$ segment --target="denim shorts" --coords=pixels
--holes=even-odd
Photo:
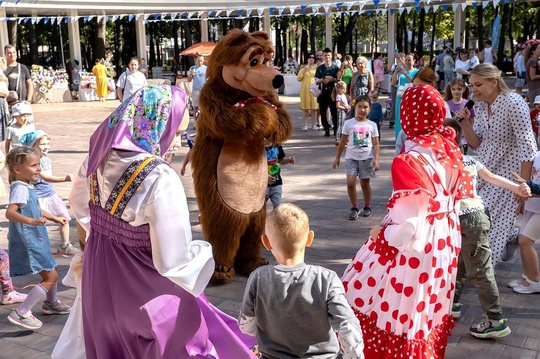
[[[346,159],[346,175],[349,176],[359,177],[361,179],[366,179],[375,178],[375,170],[373,164],[373,159],[362,160]]]

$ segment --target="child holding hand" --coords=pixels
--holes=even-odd
[[[10,273],[12,277],[33,274],[38,274],[42,277],[42,281],[32,289],[21,305],[9,313],[8,320],[13,324],[31,330],[39,329],[42,325],[41,321],[33,316],[31,310],[37,303],[46,298],[42,306],[42,311],[46,314],[68,314],[71,308],[57,299],[57,284],[58,278],[57,265],[51,255],[48,235],[44,225],[48,219],[58,223],[67,223],[67,219],[63,217],[57,217],[45,211],[41,211],[34,188],[31,183],[37,180],[40,172],[39,155],[34,149],[20,145],[8,153],[6,161],[9,172],[9,181],[11,185],[9,202],[6,212],[6,217],[9,221],[8,244],[11,258]]]
[[[260,351],[263,358],[336,358],[341,348],[344,359],[364,358],[363,350],[364,346],[360,325],[345,297],[343,285],[335,272],[319,266],[308,265],[304,263],[305,248],[313,244],[314,232],[309,229],[309,220],[305,212],[297,206],[287,203],[279,206],[268,215],[266,222],[265,233],[262,237],[263,244],[275,257],[277,264],[259,267],[249,276],[238,321],[241,329],[244,333],[257,336]]]
[[[32,148],[37,151],[40,156],[39,164],[41,170],[38,179],[34,184],[39,204],[41,209],[54,215],[66,218],[66,222],[59,223],[60,238],[61,242],[57,249],[57,253],[62,253],[68,255],[72,255],[81,252],[71,244],[69,238],[70,233],[69,222],[71,219],[67,208],[63,201],[55,191],[53,183],[71,182],[72,178],[69,174],[64,176],[53,176],[52,171],[52,162],[48,155],[50,148],[50,137],[43,130],[34,130],[22,136],[20,140],[22,145]]]

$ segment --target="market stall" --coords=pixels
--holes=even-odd
[[[96,89],[96,77],[90,73],[82,72],[80,73],[79,88],[78,95],[79,101],[86,101],[84,102],[93,101],[98,101]],[[108,78],[108,85],[109,93],[106,100],[113,100],[117,99],[116,86],[113,78]]]
[[[45,68],[39,65],[32,65],[31,70],[31,76],[34,86],[34,91],[32,101],[34,103],[47,103],[70,102],[72,101],[71,91],[69,91],[68,76],[64,69],[54,70],[51,68]]]

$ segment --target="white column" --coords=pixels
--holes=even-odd
[[[71,17],[67,23],[69,44],[70,58],[71,60],[75,60],[79,61],[82,67],[82,59],[80,41],[80,37],[79,24],[78,20],[71,21]],[[77,16],[77,12],[75,11],[70,14],[70,16]],[[93,64],[89,65],[92,66]]]
[[[4,46],[8,45],[9,43],[9,38],[8,33],[7,22],[5,21],[0,21],[0,40],[1,52],[3,55],[4,51]],[[0,8],[0,17],[6,17],[6,15],[5,8]]]
[[[204,42],[208,41],[209,37],[208,32],[208,15],[206,11],[202,13],[200,22],[201,32],[201,41]]]
[[[137,52],[137,56],[139,59],[143,58],[147,59],[146,52],[146,40],[145,21],[142,15],[136,21],[136,34]]]
[[[267,32],[269,35],[271,32],[271,25],[270,18],[269,9],[264,9],[263,14],[263,31]]]
[[[332,13],[328,10],[325,15],[325,31],[326,35],[325,38],[325,46],[326,48],[330,48],[332,51]]]
[[[463,46],[462,42],[462,38],[465,25],[465,18],[464,14],[462,10],[461,3],[458,3],[456,9],[454,13],[454,34],[453,49]]]

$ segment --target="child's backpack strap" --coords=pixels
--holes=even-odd
[[[104,209],[112,215],[120,219],[127,204],[135,193],[137,189],[150,172],[159,165],[167,163],[163,160],[156,157],[149,157],[143,160],[139,160],[132,162],[124,172],[114,187],[105,205]]]

